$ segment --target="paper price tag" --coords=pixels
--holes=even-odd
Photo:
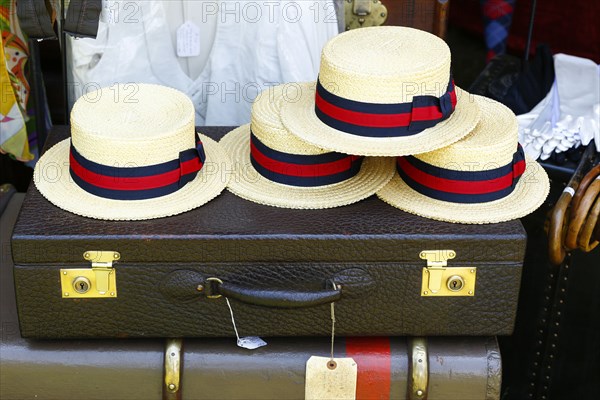
[[[200,53],[200,30],[198,26],[191,22],[187,21],[177,29],[177,55],[180,57],[189,57],[198,56]]]
[[[356,400],[357,371],[357,363],[351,358],[335,358],[312,356],[307,362],[306,367],[305,400]]]
[[[240,337],[237,329],[233,312],[229,299],[225,296],[226,303],[228,307],[230,314],[233,327],[237,340],[237,345],[242,348],[245,348],[251,350],[267,345],[267,343],[259,337],[255,336],[244,337]]]
[[[101,14],[101,21],[111,25],[118,23],[118,9],[120,5],[118,1],[112,0],[106,0],[103,5],[103,11]]]
[[[253,336],[249,337],[242,337],[237,340],[237,345],[240,347],[245,348],[251,350],[267,345],[267,343],[259,337]]]

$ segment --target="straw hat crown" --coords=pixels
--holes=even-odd
[[[152,84],[120,84],[95,90],[80,98],[75,104],[71,113],[71,126],[72,144],[82,156],[91,161],[108,166],[144,166],[157,164],[178,158],[181,151],[195,147],[196,138],[194,122],[195,115],[194,106],[188,97],[175,89]]]
[[[481,119],[473,131],[462,139],[444,148],[425,153],[398,158],[397,173],[387,185],[377,193],[380,198],[391,205],[411,213],[433,219],[450,222],[476,224],[495,223],[522,217],[532,212],[542,204],[549,192],[549,179],[542,167],[533,160],[527,159],[518,144],[517,119],[510,109],[495,101],[481,96],[473,96],[473,100],[481,110]]]
[[[314,94],[314,86],[309,83],[291,83],[272,87],[260,93],[252,105],[251,120],[251,128],[253,133],[262,143],[275,150],[292,154],[311,155],[323,154],[329,151],[313,145],[300,139],[296,136],[290,133],[283,125],[279,116],[282,105],[288,102],[294,102],[303,92],[310,91]]]
[[[335,37],[326,44],[322,52],[319,80],[327,90],[346,99],[370,103],[403,103],[410,102],[414,96],[427,95],[439,97],[445,93],[450,79],[450,67],[451,57],[449,48],[443,40],[427,32],[407,27],[386,26],[366,28],[349,31]]]
[[[221,173],[230,163],[229,157],[217,142],[196,132],[194,124],[195,114],[194,106],[185,94],[171,88],[150,84],[118,84],[89,93],[77,100],[71,112],[71,137],[56,144],[41,156],[34,170],[34,184],[45,198],[62,209],[87,217],[108,220],[142,220],[165,217],[182,213],[203,205],[217,196],[227,186],[228,176]],[[209,163],[212,168],[204,168]]]
[[[418,159],[432,165],[449,169],[476,171],[494,169],[512,162],[518,143],[518,124],[514,113],[504,105],[487,98],[479,96],[473,96],[482,111],[482,118],[472,132],[460,141],[441,149],[426,153],[414,155]]]

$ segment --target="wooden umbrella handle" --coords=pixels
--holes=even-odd
[[[577,241],[578,246],[581,250],[585,252],[589,252],[593,250],[599,243],[598,238],[593,237],[594,230],[598,224],[598,217],[600,214],[600,195],[596,195],[595,200],[587,216],[579,234]],[[596,182],[600,182],[597,179]]]
[[[567,221],[567,216],[569,205],[572,199],[572,193],[566,189],[562,194],[551,212],[548,233],[549,242],[548,242],[550,262],[554,265],[560,265],[566,256],[566,251],[563,245],[564,234]]]
[[[571,207],[571,220],[568,227],[565,239],[565,247],[568,251],[578,247],[578,240],[582,227],[591,208],[596,198],[600,192],[600,180],[594,177],[592,182],[583,193],[576,208],[574,205],[574,197]],[[596,172],[592,170],[588,173],[584,179],[590,176],[590,172]]]
[[[593,181],[600,173],[600,163],[594,167],[584,176],[579,185],[571,203],[572,208],[578,208],[582,198],[588,187]]]

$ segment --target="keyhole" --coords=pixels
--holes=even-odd
[[[86,293],[88,292],[90,288],[90,284],[89,280],[85,277],[78,277],[73,281],[73,286],[76,292],[82,294]]]
[[[464,281],[463,278],[457,275],[454,275],[449,278],[447,282],[447,286],[450,291],[456,292],[461,291],[464,285]]]

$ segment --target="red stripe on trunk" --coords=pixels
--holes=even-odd
[[[346,351],[347,357],[352,357],[357,364],[358,375],[357,380],[356,400],[388,400],[390,397],[391,375],[391,352],[390,341],[388,337],[357,337],[355,338],[346,338]]]

